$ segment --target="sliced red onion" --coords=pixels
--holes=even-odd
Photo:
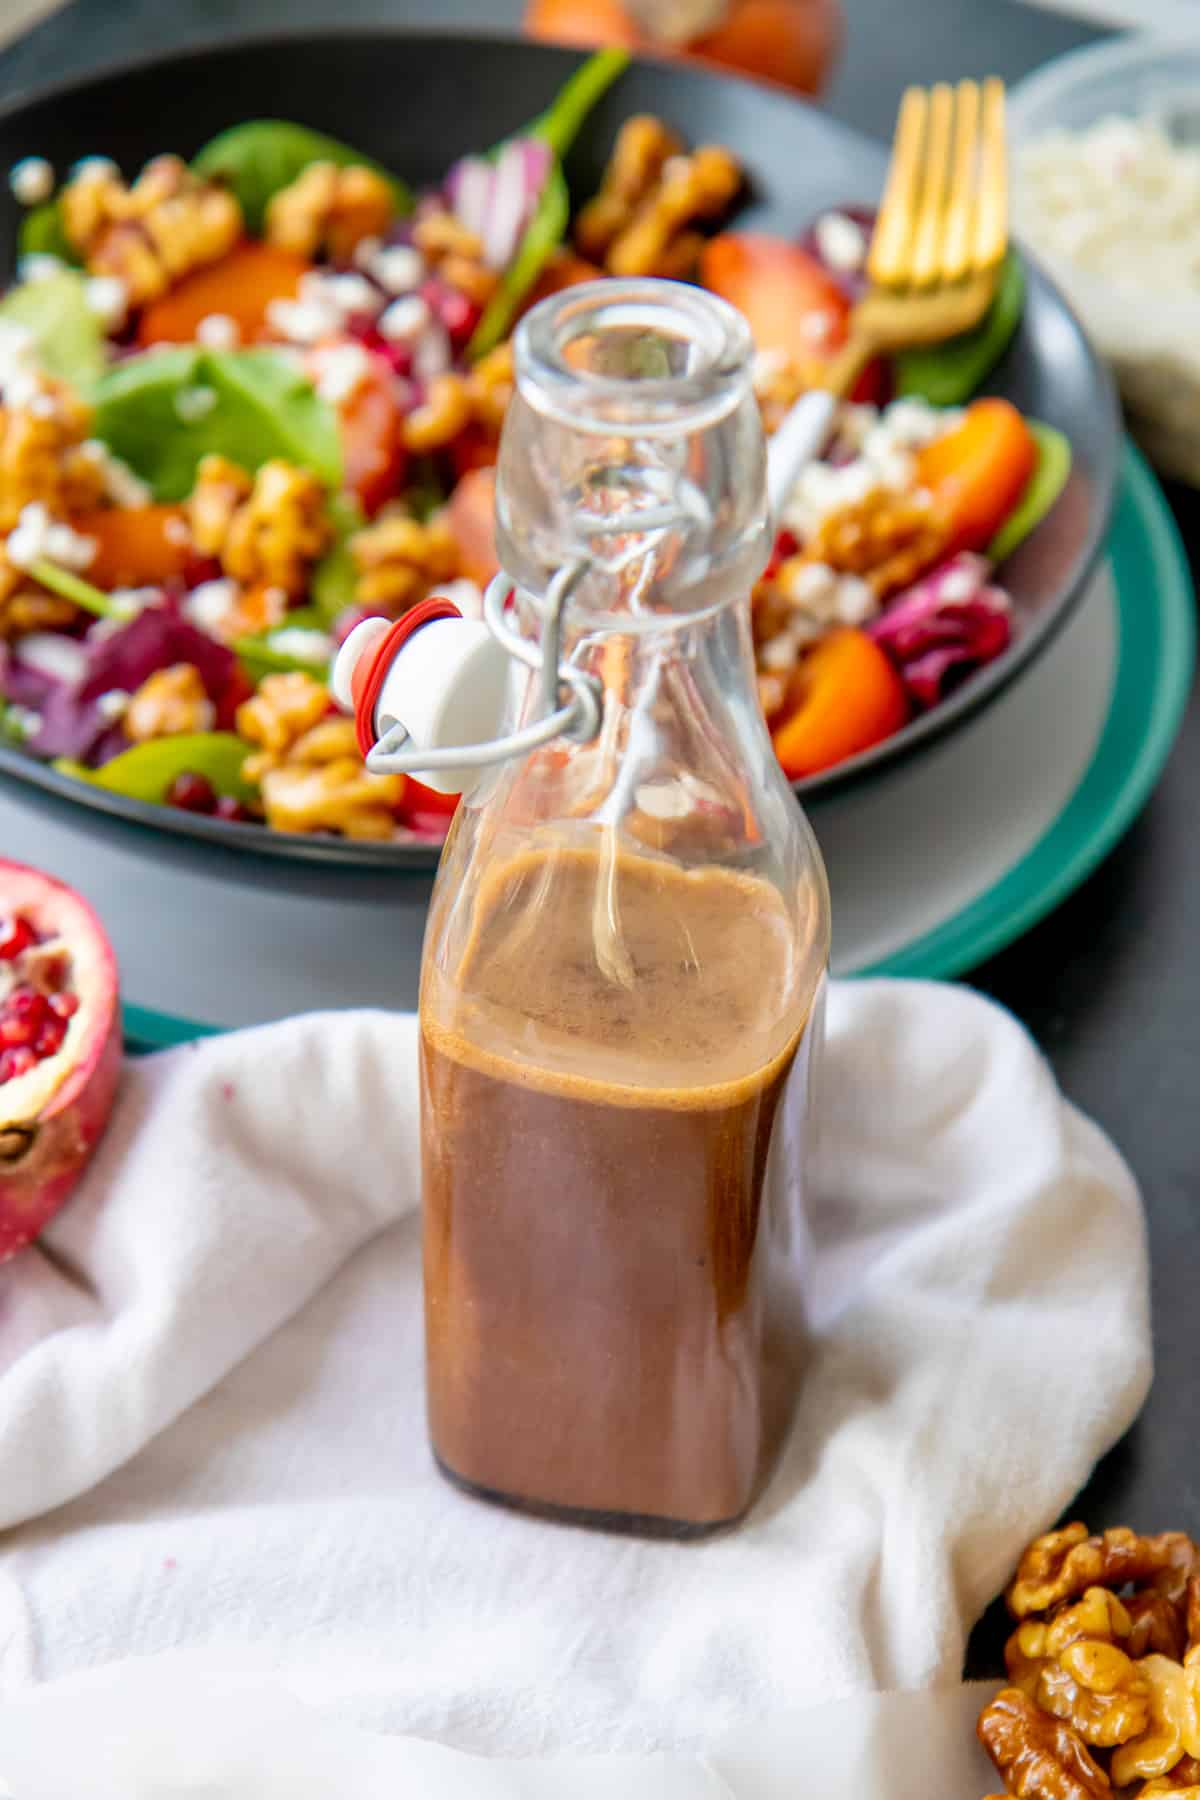
[[[485,262],[494,269],[504,269],[512,259],[523,234],[534,213],[554,162],[550,147],[537,138],[517,138],[506,143],[494,160],[472,157],[463,158],[452,167],[446,181],[446,197],[456,217],[483,242]]]
[[[1000,655],[1012,639],[1011,605],[1005,592],[989,583],[991,568],[985,558],[965,554],[954,557],[898,597],[867,629],[894,660],[914,701],[921,707],[935,706],[967,673]]]

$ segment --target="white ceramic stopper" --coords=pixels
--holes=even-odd
[[[502,720],[510,664],[508,656],[481,620],[437,619],[419,627],[394,656],[378,695],[371,726],[377,739],[398,722],[407,728],[413,751],[454,748],[484,742],[498,735]],[[354,711],[352,680],[360,659],[371,651],[389,628],[387,620],[367,619],[357,626],[342,645],[334,665],[331,686],[335,700],[345,711]],[[450,795],[470,791],[484,771],[480,768],[460,766],[434,771],[413,770],[417,779],[436,791]]]

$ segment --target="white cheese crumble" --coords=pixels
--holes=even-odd
[[[843,273],[857,272],[864,267],[869,247],[867,235],[859,224],[844,213],[833,211],[820,216],[816,224],[814,233],[818,251],[822,259],[830,268]]]
[[[375,285],[362,275],[354,273],[335,273],[316,276],[329,305],[337,310],[344,319],[365,312],[373,315],[379,308],[379,296]],[[304,282],[314,281],[314,277],[309,275],[302,278],[302,292]]]
[[[426,265],[421,254],[415,247],[406,245],[384,246],[377,245],[365,259],[358,259],[369,275],[389,294],[398,295],[409,293],[418,287],[426,277]]]
[[[285,655],[317,665],[327,664],[332,658],[334,651],[332,639],[326,634],[318,630],[295,626],[281,628],[270,634],[268,641],[271,648]]]
[[[84,292],[85,303],[92,314],[97,317],[107,332],[119,330],[125,322],[129,307],[129,295],[125,283],[118,277],[109,275],[91,276],[85,283]]]
[[[20,638],[17,657],[21,664],[51,679],[73,687],[83,679],[87,669],[87,651],[81,643],[56,633],[33,632]]]
[[[177,516],[167,518],[163,526],[163,534],[167,541],[181,547],[190,542],[191,535],[186,520]]]
[[[378,322],[379,333],[390,342],[414,343],[429,326],[431,321],[430,309],[424,299],[416,294],[393,300],[382,314]]]
[[[87,439],[80,449],[99,471],[103,480],[105,495],[119,507],[136,508],[150,504],[152,496],[150,487],[130,469],[128,465],[114,455],[105,443],[97,439]]]
[[[55,172],[51,163],[43,157],[30,155],[22,159],[12,167],[9,177],[10,188],[17,202],[24,207],[38,206],[49,200],[55,189]]]
[[[904,399],[895,401],[881,413],[867,406],[847,406],[839,417],[836,435],[839,446],[858,452],[842,463],[813,460],[802,469],[783,512],[783,522],[802,542],[811,537],[829,516],[858,505],[877,489],[902,494],[913,487],[916,473],[915,452],[956,426],[963,416],[959,410],[935,408],[920,400]]]
[[[201,583],[190,592],[183,601],[182,610],[191,623],[206,631],[215,632],[239,598],[240,591],[238,583],[232,579],[220,578]]]
[[[35,736],[42,726],[42,715],[34,709],[11,705],[5,709],[3,716],[3,724],[5,731],[12,730],[22,742]]]
[[[174,401],[174,409],[180,421],[186,424],[196,423],[210,414],[218,404],[218,397],[215,390],[205,385],[195,385],[180,389]]]
[[[17,525],[9,535],[5,547],[6,559],[14,566],[28,570],[37,561],[46,560],[68,569],[83,570],[92,562],[96,547],[95,541],[76,532],[69,526],[53,519],[41,502],[31,502],[21,509]]]
[[[416,341],[413,353],[413,373],[418,381],[427,383],[437,376],[449,370],[452,361],[448,335],[439,324],[431,324]]]
[[[336,332],[338,321],[326,308],[311,301],[284,299],[280,298],[270,301],[266,309],[266,324],[279,336],[292,343],[304,345],[313,344]]]
[[[56,277],[67,268],[67,264],[58,256],[48,253],[31,253],[20,258],[17,271],[19,282],[23,284],[34,283]]]
[[[240,329],[235,319],[224,313],[213,313],[205,316],[198,322],[195,332],[196,341],[208,348],[220,350],[234,349],[238,346],[241,336]]]
[[[99,620],[89,634],[92,638],[107,634],[110,629],[120,629],[121,625],[161,599],[161,590],[157,587],[133,587],[112,589],[110,597],[118,618],[114,620]]]
[[[320,366],[316,381],[317,393],[332,406],[337,406],[348,399],[371,373],[371,360],[369,354],[361,343],[347,342],[331,346],[320,354]]]
[[[95,706],[98,716],[108,723],[114,723],[122,717],[127,710],[131,697],[128,691],[113,688],[101,694],[96,699]]]
[[[35,339],[29,329],[12,321],[0,320],[0,396],[8,408],[21,408],[43,389],[37,363]]]
[[[69,181],[108,179],[119,176],[120,172],[117,163],[111,158],[100,155],[89,155],[77,161],[69,170],[68,177]]]
[[[296,299],[276,299],[269,304],[266,315],[268,325],[287,340],[302,345],[315,344],[325,337],[342,334],[350,319],[365,312],[373,316],[379,309],[381,297],[375,286],[362,275],[353,273],[329,274],[311,270],[301,278]]]
[[[1081,131],[1059,130],[1021,146],[1016,153],[1017,196],[1024,233],[1090,272],[1124,282],[1149,277],[1159,291],[1200,292],[1200,149],[1175,145],[1154,121],[1108,116]]]

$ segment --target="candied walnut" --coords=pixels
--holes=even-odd
[[[406,448],[414,454],[429,454],[447,447],[471,424],[473,411],[467,379],[456,372],[447,372],[433,377],[428,384],[423,401],[409,412],[404,423],[404,440]]]
[[[511,341],[505,341],[479,360],[466,376],[468,397],[474,422],[480,425],[491,435],[498,437],[514,387],[513,351]]]
[[[235,722],[239,735],[274,759],[282,757],[300,737],[318,723],[329,712],[330,696],[324,685],[302,671],[269,675],[263,679],[254,695],[238,708]],[[248,780],[259,778],[247,765]]]
[[[193,543],[202,555],[220,557],[235,514],[252,492],[253,484],[251,477],[241,466],[218,454],[208,454],[200,460],[192,493],[185,505]]]
[[[1200,1755],[1200,1691],[1197,1686],[1200,1672],[1183,1666],[1155,1653],[1142,1657],[1137,1666],[1148,1685],[1150,1697],[1149,1721],[1146,1731],[1114,1751],[1112,1771],[1114,1781],[1123,1787],[1139,1777],[1152,1778],[1171,1772],[1185,1753],[1190,1756]]]
[[[818,564],[864,580],[879,600],[909,585],[918,575],[936,563],[949,541],[949,525],[921,495],[897,494],[880,487],[859,502],[828,515],[809,536],[802,554],[786,559],[777,572],[775,581],[786,593],[807,565]]]
[[[158,297],[189,270],[217,261],[232,248],[243,232],[240,204],[226,188],[198,178],[178,156],[161,156],[151,160],[132,187],[127,187],[118,173],[102,162],[87,163],[64,189],[61,197],[63,225],[68,239],[93,273],[117,276],[122,281],[131,303],[137,305]]]
[[[5,594],[0,590],[0,641],[12,641],[35,632],[61,630],[75,622],[79,610],[69,601],[36,589],[18,587],[15,591]],[[10,571],[5,564],[0,570],[0,589],[3,584],[3,577],[10,574],[27,581],[23,571]]]
[[[196,484],[188,503],[188,517],[194,543],[201,552],[218,558],[226,575],[253,588],[281,589],[286,597],[298,598],[307,588],[312,567],[328,547],[332,536],[322,483],[308,471],[280,459],[265,462],[252,481],[241,468],[221,456],[207,456],[199,464]]]
[[[270,243],[312,259],[324,250],[336,262],[347,261],[363,239],[382,236],[395,216],[395,197],[389,182],[376,171],[360,163],[344,167],[322,161],[309,164],[296,179],[272,198],[266,210],[265,235]]]
[[[683,280],[694,267],[703,240],[691,229],[700,221],[715,221],[726,211],[738,193],[742,180],[741,168],[728,150],[706,145],[688,156],[669,159],[659,182],[639,206],[630,221],[612,243],[604,260],[608,273],[621,276],[658,276]]]
[[[1110,1790],[1109,1778],[1094,1759],[1073,1727],[1044,1713],[1021,1690],[1010,1688],[1002,1690],[981,1714],[976,1728],[979,1740],[1001,1774],[1010,1793],[1022,1800],[1101,1800]]]
[[[447,257],[457,257],[473,264],[482,263],[484,254],[483,242],[478,235],[468,229],[454,213],[440,207],[435,207],[424,212],[414,223],[412,229],[412,241],[429,266],[438,267]]]
[[[1076,1523],[1038,1538],[1022,1555],[1015,1579],[1006,1596],[1010,1612],[1018,1618],[1046,1611],[1057,1602],[1080,1594],[1089,1586],[1102,1585],[1117,1589],[1126,1584],[1151,1582],[1171,1598],[1181,1597],[1198,1556],[1196,1545],[1187,1535],[1178,1531],[1143,1537],[1122,1526],[1089,1538],[1086,1526]]]
[[[637,209],[657,185],[669,159],[682,153],[684,145],[665,123],[652,115],[637,115],[626,121],[619,133],[597,195],[581,209],[576,226],[575,239],[582,256],[601,263],[618,236],[628,225]]]
[[[0,532],[14,529],[25,506],[41,503],[54,518],[63,518],[101,504],[104,497],[104,472],[93,452],[84,446],[91,419],[90,410],[66,385],[43,375],[30,376],[31,391],[20,406],[0,409]]]
[[[1179,1606],[1163,1593],[1153,1588],[1136,1590],[1125,1603],[1132,1624],[1126,1648],[1131,1656],[1139,1658],[1151,1653],[1159,1654],[1175,1661],[1182,1661],[1187,1642],[1187,1628]]]
[[[825,365],[816,355],[805,357],[778,349],[757,352],[754,362],[753,384],[765,432],[769,437],[777,430],[787,413],[802,394],[821,386]]]
[[[1149,1690],[1132,1659],[1114,1640],[1129,1638],[1130,1618],[1118,1599],[1103,1589],[1091,1588],[1078,1604],[1063,1609],[1049,1623],[1029,1619],[1021,1623],[1006,1645],[1005,1660],[1011,1682],[1047,1712],[1070,1723],[1088,1745],[1111,1747],[1146,1731],[1149,1715]]]
[[[1200,1574],[1194,1574],[1189,1577],[1185,1593],[1184,1623],[1189,1651],[1200,1647]]]
[[[288,608],[288,596],[283,588],[265,583],[259,583],[239,590],[226,611],[210,628],[221,641],[232,644],[241,637],[261,634],[284,623]]]
[[[1200,1797],[1200,1759],[1184,1754],[1173,1767],[1169,1774],[1148,1779],[1139,1790],[1135,1800],[1141,1800],[1144,1795],[1150,1800],[1159,1795],[1186,1796],[1191,1800],[1193,1796]]]
[[[447,513],[437,512],[424,524],[399,511],[384,510],[370,526],[352,536],[349,549],[358,573],[356,600],[363,606],[385,606],[396,617],[425,596],[435,583],[453,578],[458,572],[457,546]]]
[[[215,720],[215,708],[210,700],[199,672],[193,664],[174,664],[155,672],[135,691],[122,718],[122,730],[134,742],[143,742],[165,737],[211,730]]]
[[[268,824],[276,830],[301,833],[332,831],[353,839],[387,839],[395,829],[395,812],[404,796],[404,776],[373,776],[367,772],[360,758],[346,756],[312,765],[291,762],[266,772],[261,778],[262,803]]]

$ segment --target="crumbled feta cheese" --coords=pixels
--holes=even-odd
[[[0,395],[7,406],[16,407],[27,401],[40,387],[36,358],[36,346],[32,332],[26,327],[7,320],[0,320]]]
[[[36,561],[47,560],[69,569],[84,570],[93,559],[96,547],[95,541],[76,532],[69,526],[53,519],[41,502],[31,502],[21,509],[17,525],[9,535],[5,547],[7,559],[13,566],[28,570]]]
[[[787,351],[778,347],[757,350],[754,354],[752,365],[752,382],[755,390],[758,394],[769,389],[774,381],[788,370],[791,360]]]
[[[413,352],[413,372],[418,381],[427,382],[450,369],[452,359],[448,335],[440,325],[432,325],[417,339]]]
[[[338,273],[324,276],[322,282],[330,304],[338,310],[344,318],[366,312],[374,315],[380,304],[378,292],[374,284],[362,275],[354,273]]]
[[[163,534],[167,541],[181,547],[190,542],[190,531],[186,521],[182,517],[172,516],[165,521],[163,527]]]
[[[270,634],[269,641],[271,648],[284,655],[317,665],[325,665],[332,659],[334,648],[332,639],[321,631],[300,627],[284,627]]]
[[[35,391],[29,397],[25,408],[31,416],[44,419],[52,418],[58,413],[58,403],[56,397],[49,391]]]
[[[238,583],[232,579],[220,578],[201,583],[186,596],[182,604],[182,610],[190,622],[209,632],[216,631],[239,598],[240,591]]]
[[[836,579],[834,570],[828,565],[818,562],[803,563],[790,574],[787,590],[787,597],[799,606],[812,610],[820,607],[829,600],[833,592]]]
[[[874,591],[867,582],[856,576],[844,575],[839,578],[836,586],[835,615],[840,623],[849,626],[860,626],[876,616],[880,610],[880,604]]]
[[[296,300],[276,299],[267,308],[267,324],[284,338],[299,344],[313,344],[328,336],[339,335],[353,316],[366,312],[374,316],[382,299],[372,283],[360,274],[328,274],[312,270],[301,278]]]
[[[960,410],[931,407],[921,400],[898,400],[882,412],[867,406],[843,407],[838,419],[836,438],[839,449],[857,453],[841,464],[813,461],[801,471],[784,510],[784,522],[803,543],[830,515],[861,503],[871,493],[881,489],[896,493],[915,492],[915,451],[954,428],[963,418]]]
[[[68,179],[86,181],[119,176],[120,172],[117,164],[113,159],[100,155],[89,155],[77,161],[69,170]]]
[[[379,333],[391,342],[414,343],[429,326],[431,319],[430,309],[424,299],[417,295],[411,294],[391,302],[378,320]]]
[[[152,497],[151,490],[127,465],[113,454],[105,443],[97,439],[89,439],[81,446],[81,450],[101,473],[106,497],[119,507],[135,508],[149,504]],[[170,524],[180,524],[179,520],[170,520]]]
[[[23,665],[53,680],[72,688],[82,680],[87,670],[87,652],[82,643],[56,633],[33,632],[19,639],[16,659]]]
[[[119,277],[108,275],[90,277],[85,283],[84,294],[85,303],[90,311],[97,317],[107,332],[119,330],[127,318],[129,303],[129,293],[124,283]]]
[[[9,183],[12,192],[19,204],[25,207],[37,206],[49,200],[55,188],[55,172],[51,163],[41,156],[27,156],[14,165],[10,172]]]
[[[114,723],[123,716],[128,707],[131,697],[130,692],[120,689],[111,689],[99,695],[95,702],[96,713],[108,723]]]
[[[971,569],[959,567],[951,569],[942,579],[939,585],[939,598],[942,603],[957,604],[970,600],[976,593],[979,587],[978,579]]]
[[[181,422],[188,424],[197,422],[212,412],[218,403],[218,396],[215,390],[205,385],[195,385],[181,389],[175,398],[174,409]]]
[[[25,284],[34,283],[56,277],[67,268],[67,264],[58,256],[48,253],[31,253],[19,259],[17,274],[19,282]]]
[[[33,709],[10,704],[2,714],[2,723],[5,733],[11,731],[21,743],[36,736],[42,725],[42,715]]]
[[[367,271],[388,294],[397,295],[409,293],[418,287],[425,278],[426,266],[421,254],[414,246],[396,245],[378,248],[363,265]]]
[[[313,344],[337,331],[338,319],[328,309],[311,301],[282,299],[269,301],[266,311],[266,324],[279,336],[293,343],[302,345]]]
[[[827,344],[833,330],[834,322],[829,314],[815,311],[803,314],[799,322],[801,331],[816,350]]]
[[[773,636],[759,646],[757,657],[758,664],[763,668],[773,672],[785,672],[791,668],[796,659],[796,648],[790,633],[785,630]]]
[[[815,227],[816,245],[821,258],[830,268],[843,273],[857,272],[865,265],[868,249],[868,239],[862,227],[853,219],[841,212],[833,211],[820,216]]]
[[[213,313],[205,316],[198,322],[195,332],[196,341],[208,348],[223,350],[235,349],[240,341],[241,333],[237,321],[228,314]]]
[[[337,406],[349,398],[368,376],[371,370],[371,357],[362,344],[352,341],[332,346],[320,354],[321,360],[316,383],[317,392],[332,406]]]

